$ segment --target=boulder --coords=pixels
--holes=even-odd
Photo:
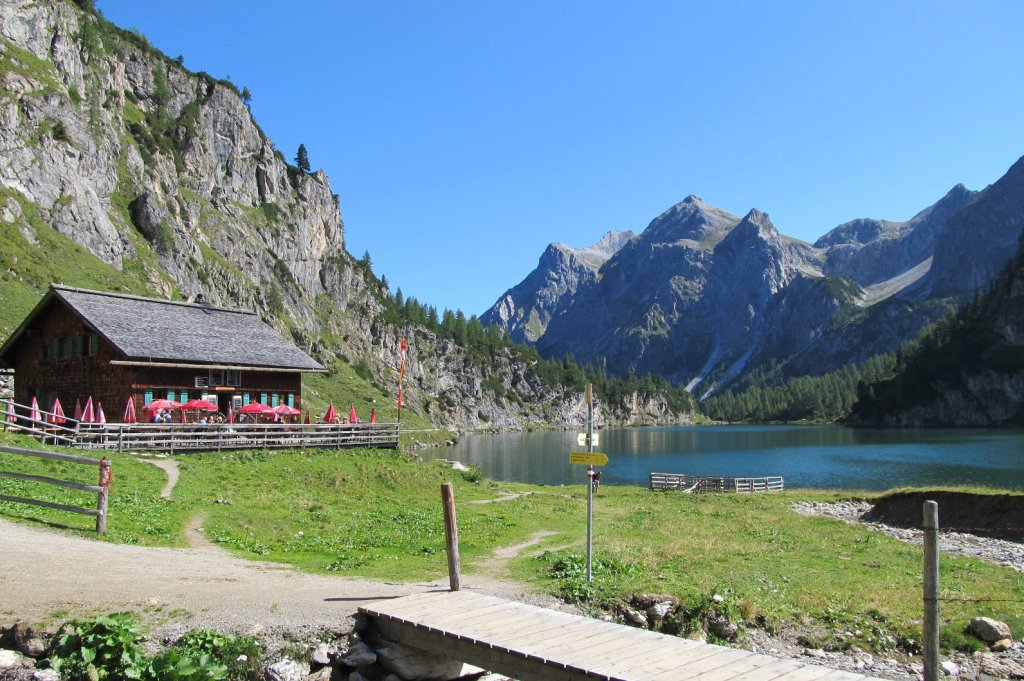
[[[310,674],[303,679],[303,681],[330,681],[333,673],[333,668],[329,667],[324,667],[319,670]]]
[[[24,658],[21,654],[15,651],[3,649],[5,650],[0,650],[0,670],[18,668],[22,667],[22,663]]]
[[[940,669],[943,675],[956,677],[960,675],[960,668],[957,664],[950,660],[943,660],[940,665]]]
[[[362,641],[352,642],[345,654],[339,661],[346,666],[356,668],[374,664],[377,662],[377,654]]]
[[[986,617],[976,617],[971,620],[970,625],[971,631],[980,638],[989,643],[994,643],[1003,639],[1012,638],[1012,634],[1009,627],[1006,623]]]
[[[661,622],[672,610],[674,606],[674,603],[670,601],[661,601],[648,608],[646,612],[648,619],[653,623]]]
[[[311,662],[316,665],[323,667],[331,664],[330,648],[327,643],[320,642],[313,651],[311,658]]]
[[[307,664],[286,658],[267,667],[264,672],[265,678],[269,681],[303,681],[310,673],[310,668]]]
[[[645,614],[626,606],[624,606],[622,613],[626,622],[646,629],[649,625],[647,617]]]
[[[14,625],[11,633],[14,639],[16,649],[24,655],[38,659],[45,656],[48,646],[42,635],[35,631],[33,627],[19,622]]]
[[[41,670],[35,670],[32,674],[32,681],[61,681],[60,675],[55,669],[43,669]]]
[[[987,653],[979,656],[979,666],[984,675],[1005,679],[1024,679],[1024,663],[1004,656]]]
[[[729,621],[728,617],[719,616],[710,619],[708,622],[708,629],[716,635],[724,639],[731,639],[735,637],[739,630],[738,625]]]
[[[437,653],[431,652],[390,641],[382,641],[376,650],[378,662],[385,669],[408,681],[449,681],[470,675],[483,673],[483,670]]]
[[[1012,639],[1006,638],[995,642],[991,646],[992,651],[997,652],[1005,652],[1009,650],[1013,647],[1013,643]]]

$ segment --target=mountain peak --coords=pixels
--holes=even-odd
[[[653,220],[643,232],[640,238],[658,243],[672,243],[682,240],[701,242],[710,237],[721,236],[739,221],[738,217],[704,202],[700,197],[691,194]]]

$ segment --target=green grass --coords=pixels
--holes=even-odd
[[[39,301],[52,282],[87,288],[144,294],[148,293],[144,277],[137,277],[117,270],[48,225],[35,205],[14,190],[0,188],[0,208],[21,216],[14,222],[0,221],[0,237],[5,245],[0,251],[0,298],[5,302],[0,308],[0,337],[6,338],[21,322]],[[34,245],[28,240],[22,230],[27,231],[35,241]]]
[[[22,504],[0,501],[0,517],[12,520],[23,520],[50,524],[82,536],[118,543],[171,546],[185,546],[185,540],[182,531],[193,510],[186,505],[162,500],[159,495],[166,479],[163,471],[132,456],[115,452],[104,454],[111,461],[114,477],[108,504],[109,511],[106,535],[95,535],[95,517]],[[0,452],[0,470],[38,475],[93,485],[98,482],[98,467],[10,454]],[[86,508],[96,508],[96,494],[32,482],[0,478],[0,494],[37,499]],[[40,450],[39,442],[30,437],[0,432],[0,445]],[[100,454],[46,446],[50,450],[100,458]]]
[[[791,624],[812,625],[824,632],[814,644],[882,650],[898,644],[910,650],[920,634],[922,567],[921,549],[864,528],[824,518],[799,516],[788,507],[796,500],[835,501],[852,494],[801,490],[769,495],[686,495],[654,492],[634,487],[603,487],[595,502],[595,580],[587,585],[580,575],[585,542],[586,495],[582,486],[550,487],[497,483],[454,471],[442,462],[423,463],[397,450],[311,450],[188,455],[176,458],[183,473],[172,502],[159,500],[163,472],[128,456],[112,455],[115,477],[107,541],[180,546],[188,519],[202,513],[206,537],[245,558],[289,563],[303,570],[389,579],[422,580],[442,577],[446,572],[440,484],[455,484],[463,568],[468,573],[495,570],[488,560],[497,548],[524,543],[540,531],[552,533],[498,572],[598,611],[610,609],[640,594],[668,594],[693,612],[705,607],[711,594],[722,594],[742,618],[770,629]],[[985,615],[1008,622],[1018,636],[1024,629],[1024,576],[1009,569],[962,557],[942,556],[942,596],[942,613],[946,646],[971,647],[963,631],[971,616]],[[0,502],[0,517],[52,523],[91,537],[92,518]],[[0,468],[60,476],[71,465],[0,454]],[[42,493],[58,502],[82,494],[48,487]],[[0,493],[20,495],[20,482],[0,479]],[[77,465],[72,473],[89,482],[96,471]],[[479,504],[511,493],[521,495],[508,501]],[[0,440],[25,446],[26,439],[5,435]],[[843,640],[834,635],[846,631],[856,634]]]
[[[310,409],[315,418],[322,416],[332,402],[342,419],[347,416],[350,405],[355,405],[359,418],[368,422],[371,409],[377,409],[378,421],[394,423],[398,420],[397,397],[397,382],[390,392],[386,392],[369,380],[361,376],[353,365],[337,359],[328,369],[328,374],[306,374],[303,378],[303,406]],[[402,445],[423,444],[441,444],[452,437],[448,431],[435,429],[429,419],[407,408],[402,410],[401,419],[403,432]]]

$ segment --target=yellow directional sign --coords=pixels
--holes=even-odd
[[[580,451],[570,451],[569,460],[571,464],[578,464],[602,466],[607,465],[608,461],[608,456],[604,453]]]
[[[577,444],[582,447],[588,445],[586,433],[579,433],[577,437]],[[599,434],[595,432],[593,435],[593,445],[598,447],[599,443]]]

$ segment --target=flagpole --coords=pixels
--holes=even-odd
[[[401,426],[401,418],[403,406],[403,383],[406,366],[406,356],[407,344],[405,336],[403,335],[400,341],[400,347],[401,365],[398,382],[398,401],[397,405],[398,409],[398,425]]]

